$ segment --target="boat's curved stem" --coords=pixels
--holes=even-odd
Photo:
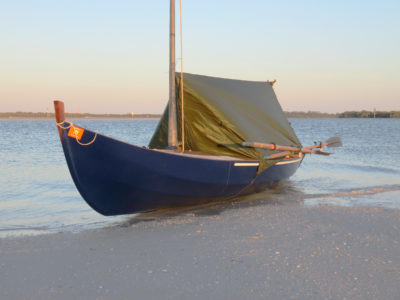
[[[64,122],[65,120],[64,102],[56,100],[54,101],[55,115],[57,124],[60,124]],[[59,134],[60,136],[61,141],[62,139],[62,130],[59,125],[58,128]]]

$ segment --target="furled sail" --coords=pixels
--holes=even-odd
[[[259,173],[277,162],[263,159],[265,155],[271,154],[270,150],[241,147],[240,142],[250,142],[273,143],[285,146],[301,147],[301,144],[283,112],[271,85],[267,82],[259,82],[227,79],[184,73],[184,82],[185,150],[213,155],[219,155],[260,160]],[[149,144],[149,148],[164,149],[168,146],[168,107],[167,107]],[[180,90],[180,78],[176,75],[176,89]],[[177,101],[178,107],[177,115],[180,115],[180,101]],[[178,137],[182,134],[178,131]],[[181,94],[177,92],[178,98]]]

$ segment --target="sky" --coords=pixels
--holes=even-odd
[[[183,0],[183,66],[185,72],[237,79],[261,81],[277,79],[274,88],[283,109],[287,111],[305,111],[340,112],[348,110],[400,110],[400,1],[336,0],[301,1],[237,0]],[[168,98],[169,0],[124,1],[80,0],[34,0],[0,0],[0,112],[30,111],[34,112],[53,111],[52,100],[63,100],[67,112],[112,113],[162,113]],[[177,70],[180,70],[180,57],[179,38],[177,38]],[[179,1],[177,1],[177,33],[179,33]]]

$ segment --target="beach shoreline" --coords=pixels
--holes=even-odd
[[[263,200],[213,204],[198,208],[160,211],[127,218],[119,225],[98,229],[91,229],[78,233],[59,233],[37,236],[14,237],[0,239],[0,271],[2,275],[0,296],[4,299],[45,299],[49,298],[66,299],[207,299],[397,299],[400,292],[400,210],[371,207],[307,206],[299,203],[273,203]]]

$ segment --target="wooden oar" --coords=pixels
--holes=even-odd
[[[323,147],[338,147],[342,146],[342,142],[340,137],[336,136],[330,138],[325,142],[316,143],[311,146],[300,148],[277,145],[273,143],[270,144],[254,142],[242,142],[241,145],[245,147],[261,148],[270,150],[274,151],[275,150],[284,150],[286,151],[274,154],[265,157],[268,159],[275,159],[296,153],[307,153],[325,155],[330,155],[330,153],[323,151]],[[318,148],[320,150],[312,150]]]

